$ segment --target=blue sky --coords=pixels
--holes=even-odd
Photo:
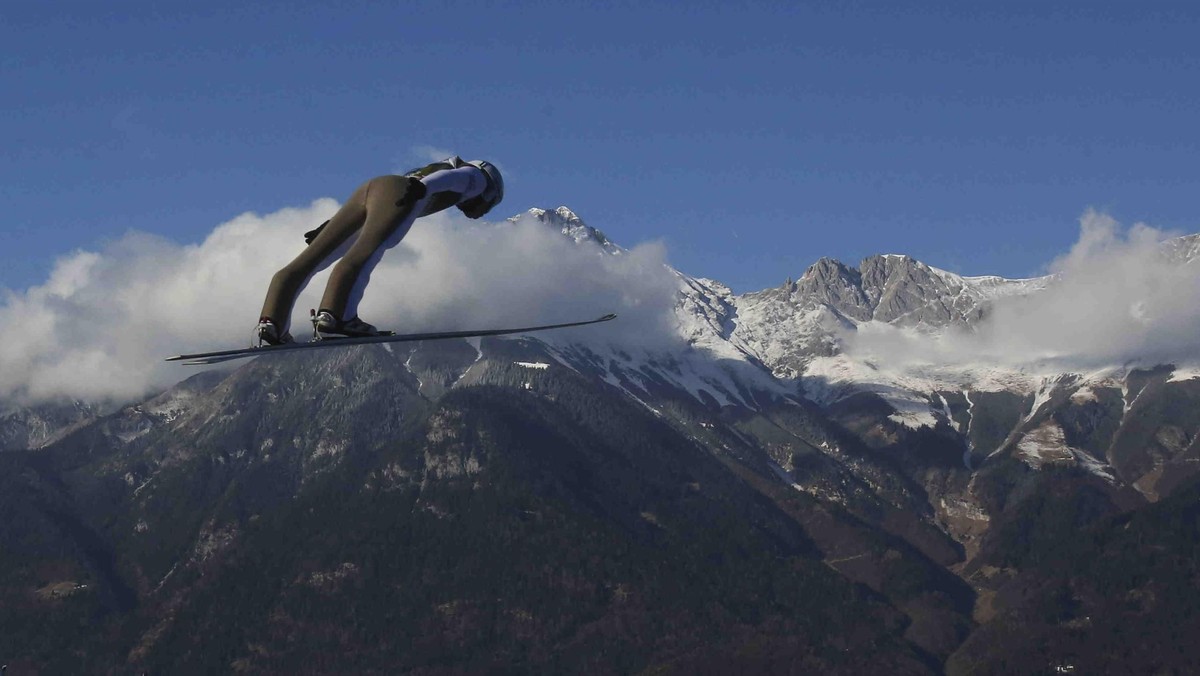
[[[662,239],[672,264],[688,273],[722,280],[741,292],[777,285],[824,255],[854,263],[876,252],[909,253],[931,264],[966,274],[1032,276],[1077,241],[1079,216],[1092,206],[1127,224],[1139,221],[1181,232],[1200,232],[1200,132],[1195,121],[1200,105],[1200,7],[1194,3],[1114,2],[745,2],[488,2],[50,2],[5,4],[0,16],[0,202],[3,206],[0,288],[19,290],[44,282],[56,258],[120,238],[131,228],[190,244],[246,210],[266,213],[328,197],[343,199],[364,179],[424,163],[431,148],[495,160],[509,177],[503,217],[533,207],[568,206],[623,246]]]

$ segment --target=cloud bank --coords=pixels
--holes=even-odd
[[[265,215],[246,213],[216,227],[201,244],[182,244],[144,232],[130,232],[96,251],[77,251],[59,259],[45,284],[22,291],[0,290],[0,321],[10,329],[0,356],[0,399],[22,403],[68,398],[119,402],[133,399],[186,378],[195,369],[161,361],[168,355],[249,345],[270,277],[304,247],[302,234],[332,215],[339,205],[332,199],[319,199],[306,207],[285,209]],[[620,312],[621,320],[588,331],[611,340],[666,340],[674,295],[661,243],[639,246],[619,256],[601,255],[597,247],[580,246],[532,218],[492,224],[466,221],[455,212],[444,212],[421,220],[376,270],[359,310],[366,321],[402,332],[504,327],[592,318],[608,312]],[[316,306],[327,278],[328,272],[316,276],[296,304],[292,331],[301,338],[307,329],[308,308]]]
[[[1139,223],[1126,229],[1109,215],[1091,209],[1080,218],[1080,236],[1069,252],[1051,261],[1047,271],[1055,280],[1044,290],[1028,296],[998,299],[989,316],[971,332],[951,331],[936,337],[877,323],[865,324],[857,333],[845,336],[847,354],[895,364],[990,365],[1021,367],[1036,365],[1062,370],[1078,370],[1130,363],[1200,362],[1200,257],[1187,262],[1170,261],[1165,243],[1179,235]]]
[[[27,403],[64,398],[124,402],[176,383],[195,368],[163,363],[164,356],[248,345],[270,277],[303,247],[302,233],[331,216],[339,204],[322,198],[306,206],[262,215],[246,213],[218,226],[199,244],[182,244],[144,232],[130,232],[96,251],[77,251],[59,259],[45,284],[22,291],[0,290],[0,321],[10,328],[0,355],[0,401]],[[559,335],[652,349],[679,345],[674,313],[678,283],[666,267],[666,250],[655,242],[612,256],[585,242],[582,246],[531,216],[497,224],[466,221],[453,210],[423,219],[377,269],[360,309],[365,320],[402,332],[504,327],[592,318],[611,311],[621,314],[619,321]],[[1077,244],[1047,267],[1058,281],[1032,297],[1002,299],[974,332],[947,332],[934,336],[872,322],[843,337],[847,355],[898,368],[915,365],[1029,367],[1074,371],[1129,362],[1200,361],[1200,254],[1187,264],[1167,264],[1162,243],[1172,234],[1139,223],[1127,229],[1103,213],[1088,211],[1081,219]],[[292,332],[303,338],[308,308],[317,305],[328,272],[316,276],[296,305]]]

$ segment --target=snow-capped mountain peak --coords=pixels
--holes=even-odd
[[[1193,234],[1172,239],[1162,243],[1162,249],[1164,256],[1169,262],[1177,264],[1196,264],[1200,259],[1200,234]]]
[[[516,222],[524,218],[531,218],[550,227],[560,230],[562,234],[571,238],[578,244],[586,242],[591,242],[610,254],[619,255],[624,252],[623,248],[611,242],[603,232],[586,224],[576,213],[566,206],[561,206],[553,211],[539,208],[532,208],[522,214],[509,218],[509,222]]]

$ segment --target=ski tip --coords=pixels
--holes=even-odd
[[[197,365],[211,363],[213,358],[201,355],[177,355],[163,359],[166,362],[176,363],[184,365]]]
[[[609,321],[615,319],[618,315],[614,313],[609,313],[599,318],[597,321]]]

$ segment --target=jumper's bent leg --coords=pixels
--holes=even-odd
[[[269,317],[275,322],[281,335],[288,330],[293,307],[299,294],[316,273],[326,268],[341,255],[354,234],[362,227],[366,216],[366,199],[370,182],[359,187],[324,227],[312,242],[294,259],[274,275],[269,286],[260,317]]]
[[[413,199],[414,179],[402,176],[384,176],[372,180],[366,198],[366,216],[358,237],[333,268],[320,307],[343,321],[357,316],[358,302],[374,268],[380,260],[384,251],[398,243],[408,231],[419,214],[423,199]]]

